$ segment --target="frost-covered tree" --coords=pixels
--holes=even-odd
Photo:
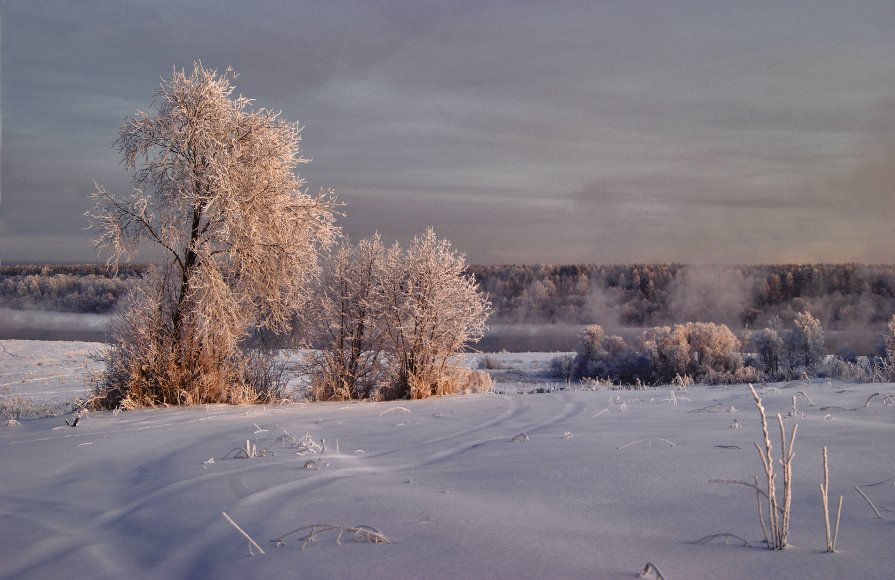
[[[490,306],[485,295],[479,291],[475,279],[465,273],[465,257],[455,252],[447,240],[439,239],[430,228],[424,235],[415,238],[405,252],[397,244],[386,252],[384,275],[382,279],[382,320],[386,334],[385,351],[390,371],[390,386],[384,396],[391,398],[419,398],[453,392],[458,388],[457,375],[461,368],[451,359],[461,353],[467,344],[477,342],[483,335]]]
[[[602,349],[605,336],[604,329],[599,325],[593,324],[585,327],[583,333],[581,334],[574,361],[575,361],[574,374],[579,377],[597,377],[603,374],[598,367],[598,361]]]
[[[783,353],[790,370],[794,370],[801,367],[805,370],[813,369],[822,361],[825,354],[824,335],[820,321],[813,317],[810,312],[798,313],[793,321],[793,327],[784,331],[782,336],[784,348]]]
[[[686,323],[686,326],[691,353],[689,371],[695,376],[702,376],[710,371],[723,372],[734,372],[742,366],[741,343],[737,336],[724,324],[697,322]]]
[[[709,373],[734,373],[742,366],[741,343],[734,333],[725,325],[721,324],[697,322],[690,322],[670,327],[656,327],[646,330],[640,339],[644,353],[652,359],[655,379],[661,382],[670,382],[678,376],[688,374],[697,379]]]
[[[690,346],[688,340],[688,333],[685,325],[678,324],[672,327],[665,326],[649,328],[643,334],[641,338],[642,350],[652,359],[654,371],[658,380],[662,382],[669,382],[677,375],[687,374],[690,360]]]
[[[895,315],[893,315],[887,325],[887,331],[883,336],[883,343],[886,356],[890,363],[895,363]]]
[[[162,253],[162,261],[145,280],[114,329],[114,346],[107,358],[108,368],[98,381],[100,402],[104,405],[254,401],[263,396],[247,380],[240,346],[249,329],[286,330],[296,310],[307,297],[306,284],[318,273],[317,252],[332,242],[335,233],[332,192],[309,195],[295,169],[308,161],[300,155],[300,128],[267,109],[253,109],[250,99],[233,96],[235,74],[228,69],[221,75],[196,63],[191,73],[175,70],[170,79],[163,81],[148,112],[139,112],[124,122],[115,144],[134,183],[134,192],[126,196],[115,195],[98,185],[92,195],[96,207],[86,214],[99,234],[95,246],[109,253],[108,263],[130,259],[146,243]]]
[[[752,341],[754,345],[765,372],[773,376],[777,375],[781,355],[783,348],[783,340],[774,328],[767,327],[753,334]]]
[[[385,251],[379,236],[353,245],[346,241],[325,261],[320,281],[313,299],[303,313],[301,327],[314,348],[306,354],[305,365],[310,376],[312,397],[319,400],[346,400],[372,397],[385,382],[387,377],[382,353],[384,346],[384,326],[381,321],[383,307],[381,281],[384,274]]]

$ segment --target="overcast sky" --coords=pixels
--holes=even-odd
[[[83,215],[94,180],[112,190],[129,192],[128,178],[111,146],[125,117],[149,106],[160,79],[198,59],[213,68],[235,68],[237,91],[304,124],[303,150],[314,162],[302,169],[311,190],[331,186],[347,204],[343,227],[353,240],[380,231],[386,241],[404,240],[431,225],[476,263],[663,262],[895,262],[895,1],[743,1],[420,1],[73,1],[7,0],[2,3],[2,100],[0,260],[95,260]]]

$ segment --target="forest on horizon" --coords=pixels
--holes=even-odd
[[[474,276],[492,303],[491,324],[601,324],[607,327],[639,328],[695,321],[723,323],[733,328],[760,328],[775,314],[786,322],[800,312],[809,311],[829,330],[866,330],[882,328],[895,311],[895,265],[841,264],[805,264],[738,266],[691,266],[680,264],[470,265],[466,270]],[[132,282],[143,274],[145,264],[122,265],[115,274],[102,264],[21,264],[0,266],[0,307],[85,313],[111,313]]]

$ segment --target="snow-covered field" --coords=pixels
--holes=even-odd
[[[520,384],[551,355],[500,354],[503,394],[460,396],[420,401],[251,407],[211,406],[87,414],[71,429],[61,417],[27,420],[0,431],[0,577],[11,578],[632,578],[651,561],[669,578],[892,578],[895,567],[895,408],[879,396],[864,406],[872,392],[895,393],[895,384],[858,385],[818,381],[769,385],[762,396],[770,414],[791,412],[793,395],[802,390],[813,403],[798,395],[798,418],[785,420],[788,430],[797,422],[790,546],[780,553],[763,548],[754,492],[744,486],[709,483],[712,478],[746,480],[763,473],[753,443],[762,439],[758,416],[747,386],[664,388],[639,391],[562,390],[534,395],[534,383]],[[81,373],[94,344],[0,341],[0,397],[23,396],[59,401],[83,391]],[[826,554],[819,488],[822,446],[829,447],[832,497],[845,496],[836,554]],[[358,542],[352,533],[323,532],[302,548],[307,529],[286,537],[281,547],[272,541],[295,529],[315,524],[376,527],[391,543]],[[224,511],[267,553],[250,556],[247,540],[221,515]],[[699,544],[701,537],[733,533],[751,542],[714,540]],[[879,510],[879,518],[854,488],[859,485]],[[246,444],[260,456],[244,459]]]

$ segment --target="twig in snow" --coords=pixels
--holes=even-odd
[[[787,417],[793,418],[797,418],[804,417],[804,412],[800,411],[797,407],[797,398],[794,394],[792,397],[792,406],[790,411],[788,412]]]
[[[835,525],[835,530],[831,533],[829,505],[829,476],[827,447],[824,445],[822,455],[823,461],[824,481],[820,484],[820,489],[822,500],[822,505],[825,524],[825,531],[826,551],[832,553],[835,549],[835,545],[840,523],[843,498],[840,494],[838,505],[838,510]]]
[[[855,486],[855,490],[862,496],[874,512],[878,519],[882,519],[881,515],[873,503],[867,495],[863,492],[859,486]]]
[[[310,433],[306,432],[302,439],[296,443],[296,448],[299,450],[295,453],[298,455],[315,454],[321,454],[325,451],[325,447],[315,441]]]
[[[761,496],[767,498],[767,494],[765,491],[758,487],[757,483],[755,484],[747,482],[740,480],[718,479],[710,479],[707,483],[723,484],[736,485],[740,485],[755,489]]]
[[[796,399],[798,395],[802,395],[806,400],[808,402],[809,406],[815,406],[814,402],[811,399],[805,391],[799,391],[794,394],[792,399]]]
[[[230,459],[249,458],[273,456],[277,454],[268,448],[261,449],[259,452],[256,445],[252,444],[250,440],[246,440],[245,448],[235,448],[228,452],[222,459]]]
[[[407,414],[411,413],[411,410],[405,407],[401,406],[394,406],[396,407],[391,407],[383,411],[379,415],[380,417],[392,412],[400,411],[403,413]]]
[[[873,399],[877,397],[881,397],[883,401],[883,406],[895,405],[895,395],[880,392],[876,392],[869,396],[865,403],[865,407],[869,407]]]
[[[264,550],[255,542],[253,538],[238,525],[226,512],[222,512],[223,517],[241,534],[245,537],[249,544],[249,551],[250,555],[255,555],[252,551],[252,547],[258,550],[261,555],[265,554]]]
[[[666,578],[655,564],[647,562],[643,570],[639,575],[641,578],[649,576],[651,570],[655,575],[656,580],[667,580]]]
[[[792,461],[794,456],[793,447],[798,425],[794,425],[787,446],[786,434],[782,416],[777,414],[781,443],[781,457],[777,460],[782,468],[783,486],[782,511],[776,495],[776,476],[774,466],[776,462],[772,455],[772,446],[768,431],[766,414],[760,397],[752,385],[749,386],[759,412],[764,442],[764,448],[755,443],[767,480],[768,520],[770,535],[769,547],[776,550],[782,549],[786,546],[790,523],[790,513],[792,493]],[[761,518],[761,509],[759,513]]]
[[[339,526],[327,524],[313,524],[315,525],[306,526],[290,531],[271,541],[278,546],[286,546],[285,538],[291,535],[308,530],[311,530],[297,539],[303,542],[301,548],[303,549],[310,543],[317,540],[319,535],[330,532],[335,532],[337,544],[342,545],[342,537],[347,533],[353,535],[355,541],[362,542],[368,542],[378,544],[391,544],[392,542],[378,529],[368,526],[363,525],[350,527],[346,526]]]
[[[732,406],[725,405],[720,403],[711,405],[701,408],[695,409],[687,412],[690,413],[731,413],[736,412],[736,409]]]
[[[727,545],[730,539],[735,539],[741,541],[743,546],[752,547],[751,543],[739,536],[731,533],[719,533],[706,536],[697,540],[692,541],[693,544],[707,544],[716,539],[724,538],[724,544]]]
[[[654,440],[655,441],[665,443],[669,447],[675,447],[675,443],[666,439],[660,438],[647,438],[625,444],[616,448],[620,450],[630,446],[636,445],[642,443],[646,443],[650,446]]]

